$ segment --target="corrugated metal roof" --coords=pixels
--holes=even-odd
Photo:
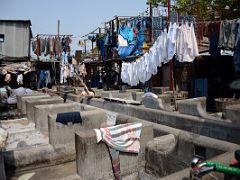
[[[0,22],[14,22],[18,23],[16,22],[22,23],[26,23],[30,25],[31,27],[32,23],[31,25],[31,20],[6,20],[0,19]]]

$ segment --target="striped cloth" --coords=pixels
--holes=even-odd
[[[108,147],[110,156],[111,159],[113,172],[116,180],[120,180],[121,178],[120,163],[119,155],[119,151],[124,152],[135,153],[139,153],[140,147],[140,136],[142,128],[142,123],[128,123],[124,124],[118,125],[115,126],[97,129],[94,129],[95,132],[97,137],[97,142],[103,141]]]
[[[98,129],[94,129],[96,133],[97,137],[97,142],[100,142],[101,140],[114,149],[115,149],[119,151],[126,152],[138,153],[139,152],[140,144],[140,136],[142,127],[142,123],[125,123],[127,124],[122,124],[114,126],[103,128]]]

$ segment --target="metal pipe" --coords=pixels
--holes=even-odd
[[[150,30],[149,35],[150,43],[152,43],[152,0],[149,1],[150,15]]]

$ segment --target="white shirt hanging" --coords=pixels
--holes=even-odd
[[[21,74],[20,73],[17,77],[17,81],[18,85],[23,85],[23,75]]]
[[[168,38],[167,29],[164,29],[163,33],[161,34],[161,38],[159,42],[160,43],[159,50],[159,59],[160,57],[159,61],[161,61],[158,63],[163,63],[165,64],[169,62],[171,60],[168,57]]]
[[[167,38],[168,40],[168,60],[171,60],[173,57],[176,51],[176,39],[177,29],[177,25],[175,22],[174,24],[170,23],[170,25]]]
[[[187,23],[186,22],[184,26],[183,24],[183,36],[182,40],[183,40],[181,49],[180,50],[180,57],[179,61],[182,62],[193,62],[193,61],[198,54],[199,54],[198,49],[196,38],[194,30],[193,22],[189,27],[189,24]]]

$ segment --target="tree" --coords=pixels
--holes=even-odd
[[[157,6],[162,5],[166,6],[167,4],[167,0],[151,0],[152,2],[152,6],[155,7],[159,7]],[[146,4],[149,5],[150,4],[150,0],[147,0]]]
[[[171,9],[180,12],[181,15],[195,15],[202,19],[203,20],[213,20],[215,15],[217,14],[221,16],[221,19],[228,19],[239,18],[240,16],[240,5],[239,0],[176,0],[176,3],[174,7],[172,5]],[[167,6],[168,0],[152,0],[152,4],[154,8],[160,5],[163,6]],[[150,0],[147,0],[148,5]]]

